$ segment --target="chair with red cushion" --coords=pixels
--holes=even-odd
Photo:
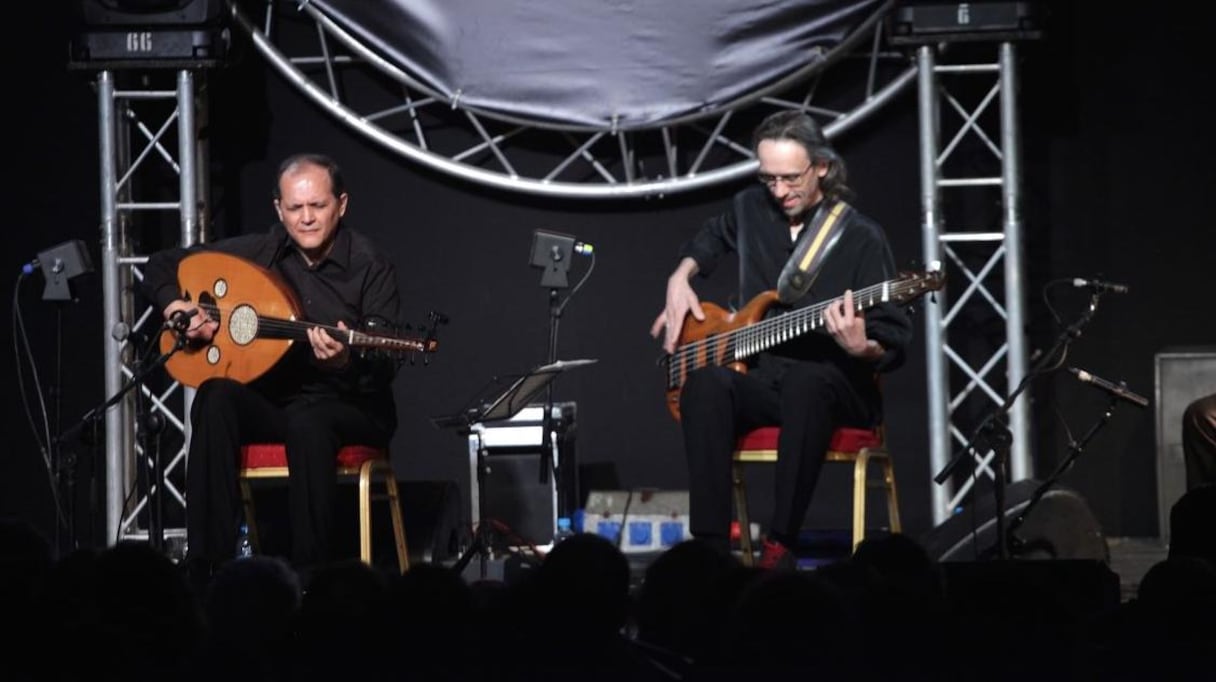
[[[887,450],[883,427],[872,429],[842,427],[834,432],[825,458],[827,462],[854,463],[853,486],[852,544],[854,550],[865,536],[866,489],[870,487],[885,488],[890,532],[901,532],[895,481],[891,459]],[[744,478],[744,463],[776,462],[779,427],[769,426],[755,429],[738,438],[732,458],[732,471],[736,510],[744,564],[751,566],[754,560]],[[870,462],[881,464],[882,476],[880,480],[870,481],[868,475]]]
[[[360,559],[371,566],[371,503],[373,498],[371,487],[373,478],[379,476],[383,481],[385,493],[374,498],[389,502],[399,568],[402,573],[409,569],[407,547],[397,482],[387,451],[382,448],[348,444],[339,451],[337,473],[339,478],[358,476],[358,506],[360,530]],[[251,541],[256,549],[258,545],[250,480],[255,479],[286,478],[288,473],[285,445],[279,443],[246,445],[242,447],[239,480],[245,515]]]

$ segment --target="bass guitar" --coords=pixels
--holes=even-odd
[[[706,319],[699,321],[691,316],[686,317],[674,352],[665,358],[667,374],[666,389],[668,410],[676,420],[680,419],[679,398],[684,383],[691,372],[707,366],[724,366],[746,373],[748,359],[762,351],[824,327],[826,309],[840,298],[817,303],[767,318],[766,313],[778,300],[777,291],[769,290],[757,295],[738,311],[732,313],[712,303],[701,303]],[[897,277],[852,292],[856,312],[861,312],[881,303],[908,303],[929,292],[938,290],[944,285],[944,276],[938,266],[921,273],[900,273]]]
[[[293,291],[273,272],[238,256],[212,251],[205,251],[186,256],[178,266],[178,281],[184,299],[195,303],[220,324],[216,333],[207,343],[187,343],[171,355],[164,365],[171,376],[184,385],[196,387],[208,378],[225,377],[244,383],[255,380],[276,364],[296,341],[307,343],[307,329],[319,327],[352,349],[368,349],[395,354],[431,353],[436,351],[435,326],[444,320],[440,314],[432,313],[433,326],[424,337],[410,337],[376,329],[375,321],[367,321],[362,329],[345,329],[301,320],[301,307]],[[178,343],[177,331],[166,328],[160,338],[160,350],[168,355]]]

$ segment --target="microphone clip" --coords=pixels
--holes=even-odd
[[[164,328],[172,331],[178,334],[184,334],[189,331],[192,318],[198,313],[198,308],[192,309],[178,310],[171,314],[169,318],[165,323]]]

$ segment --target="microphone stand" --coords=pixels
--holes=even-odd
[[[994,490],[997,552],[1001,559],[1009,559],[1009,545],[1006,534],[1005,511],[1005,472],[1012,435],[1006,425],[1009,409],[1025,389],[1030,379],[1042,372],[1049,362],[1057,362],[1057,356],[1074,340],[1080,337],[1084,326],[1092,319],[1100,299],[1101,291],[1095,290],[1091,295],[1088,307],[1077,320],[1059,335],[1048,352],[1041,355],[1002,404],[989,411],[965,445],[956,452],[944,468],[933,479],[939,486],[949,479],[968,453],[975,453],[979,444],[985,444],[995,453],[994,470]]]
[[[1037,487],[1029,501],[1014,519],[1009,523],[1007,544],[1010,552],[1017,553],[1030,549],[1025,540],[1018,537],[1016,532],[1024,523],[1029,513],[1041,499],[1051,486],[1071,467],[1092,438],[1110,419],[1119,399],[1119,398],[1112,395],[1103,414],[1078,441],[1070,442],[1069,453],[1048,478]]]
[[[66,510],[64,514],[63,524],[66,535],[67,548],[74,551],[77,546],[75,523],[75,504],[76,458],[73,453],[64,454],[57,439],[51,446],[51,457],[54,469],[54,480],[57,487],[56,496],[66,489]],[[62,320],[63,308],[62,303],[56,306],[55,341],[55,379],[52,391],[52,416],[55,432],[58,433],[62,425],[61,397],[62,393],[62,355],[63,325]],[[55,544],[57,551],[61,547],[58,535],[60,524],[56,524],[56,533]]]
[[[118,392],[90,410],[70,428],[55,439],[56,449],[63,443],[73,438],[87,426],[92,426],[95,431],[97,424],[108,409],[116,404],[133,388],[142,384],[151,373],[160,368],[175,354],[186,346],[188,340],[183,330],[171,326],[175,335],[175,342],[172,348],[141,368]],[[163,544],[161,509],[157,508],[149,511],[149,542],[159,550]],[[149,414],[140,419],[147,423],[139,425],[141,437],[150,433],[158,433],[163,427],[163,420],[159,415]],[[154,452],[155,482],[158,497],[157,504],[159,508],[159,495],[163,494],[163,475],[160,469],[159,446]]]
[[[546,485],[549,481],[549,468],[553,467],[554,485],[555,489],[560,489],[558,478],[559,474],[556,464],[550,460],[553,449],[553,436],[551,432],[553,425],[552,411],[554,403],[553,394],[553,385],[551,381],[546,388],[546,398],[543,409],[542,423],[541,455],[539,459],[539,483]],[[559,303],[558,290],[555,286],[548,291],[550,304],[548,346],[546,364],[553,364],[556,360],[558,328],[563,306]],[[558,509],[558,516],[563,516],[566,510]],[[557,499],[563,499],[560,494]]]

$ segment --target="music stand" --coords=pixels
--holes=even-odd
[[[478,516],[471,544],[452,566],[458,575],[463,572],[474,555],[480,556],[480,578],[486,578],[489,556],[493,545],[491,536],[493,529],[485,514],[485,475],[488,470],[486,463],[487,452],[482,437],[484,422],[506,420],[515,416],[541,391],[549,387],[559,374],[567,370],[592,364],[599,360],[593,359],[578,359],[566,361],[558,361],[536,367],[528,372],[517,376],[507,389],[493,399],[472,407],[467,406],[455,414],[430,418],[432,422],[438,428],[456,428],[458,433],[467,437],[475,433],[478,439],[476,476],[478,488],[477,492]],[[478,402],[476,396],[472,402]],[[498,383],[492,380],[491,385]]]

